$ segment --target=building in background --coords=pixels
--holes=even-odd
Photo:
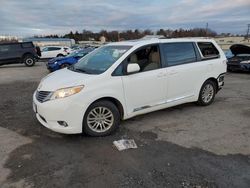
[[[42,47],[47,46],[65,46],[70,47],[74,45],[75,45],[75,41],[74,39],[64,38],[25,38],[21,40],[24,42],[34,42],[32,43],[36,46]]]

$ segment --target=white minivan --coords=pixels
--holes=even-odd
[[[123,42],[111,43],[97,49],[83,58],[76,64],[70,67],[54,72],[43,78],[33,96],[33,107],[37,118],[41,124],[54,131],[67,134],[81,133],[83,132],[92,136],[104,136],[110,134],[118,127],[120,120],[124,120],[139,115],[185,103],[194,102],[204,106],[212,103],[216,94],[224,84],[224,77],[226,70],[226,58],[222,50],[212,39],[194,38],[182,38],[178,39],[159,39],[128,41]]]

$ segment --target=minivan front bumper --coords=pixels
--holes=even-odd
[[[73,134],[82,133],[82,124],[83,116],[86,110],[86,106],[85,108],[84,105],[78,104],[74,102],[76,100],[73,100],[69,97],[63,99],[59,99],[48,101],[42,103],[37,100],[36,97],[36,91],[33,96],[33,109],[36,114],[36,118],[41,124],[49,129],[53,130],[53,131],[65,134]],[[63,125],[59,122],[64,122],[68,125],[67,126]]]

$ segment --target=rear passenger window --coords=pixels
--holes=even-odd
[[[61,50],[61,48],[57,47],[50,47],[49,46],[48,51],[52,51]]]
[[[179,43],[169,43],[163,44],[163,53],[164,57],[167,62],[168,66],[172,66],[177,65],[194,62],[197,60],[196,57],[195,49],[194,48],[193,43],[189,42],[183,42]]]
[[[10,44],[12,45],[8,45],[10,46],[10,50],[14,50],[12,51],[16,50],[20,50],[20,46],[21,48],[20,44]]]
[[[10,50],[10,45],[0,45],[0,52],[6,52]]]
[[[219,52],[215,46],[210,42],[198,42],[198,46],[202,54],[205,59],[216,58],[220,57],[219,56]]]
[[[27,43],[22,43],[22,47],[25,48],[32,48],[33,46],[33,44],[29,42]]]

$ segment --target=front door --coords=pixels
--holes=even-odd
[[[142,113],[146,110],[159,105],[166,102],[166,97],[167,90],[166,77],[166,69],[162,67],[160,55],[160,51],[158,45],[151,45],[149,46],[143,47],[131,54],[126,60],[126,64],[133,63],[137,63],[140,67],[140,71],[136,73],[128,75],[123,76],[122,79],[123,83],[127,109],[128,115],[135,113]]]

